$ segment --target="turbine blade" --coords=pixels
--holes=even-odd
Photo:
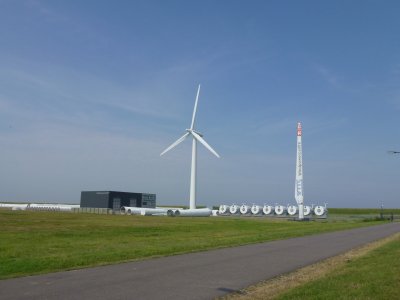
[[[194,126],[196,113],[197,109],[198,100],[200,91],[200,84],[199,84],[196,97],[195,104],[193,112],[191,125],[190,128],[192,130]]]
[[[212,153],[217,157],[220,158],[219,154],[205,141],[202,137],[195,132],[193,131],[191,131],[192,134],[194,138],[202,144]]]
[[[189,132],[186,132],[186,133],[172,144],[161,153],[160,156],[161,156],[170,150],[175,147],[186,139],[189,134]]]

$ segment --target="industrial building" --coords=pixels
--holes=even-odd
[[[107,208],[119,211],[122,206],[136,207],[155,208],[156,206],[156,194],[140,193],[123,192],[113,191],[81,191],[81,197],[80,208]]]

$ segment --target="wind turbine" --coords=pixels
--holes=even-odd
[[[400,154],[400,151],[388,151],[388,154]]]
[[[161,156],[181,143],[189,136],[192,136],[192,152],[191,169],[190,192],[190,209],[196,209],[196,176],[197,154],[197,142],[199,142],[213,154],[217,157],[220,157],[216,151],[203,139],[203,135],[194,129],[196,114],[197,107],[200,90],[200,84],[199,84],[196,97],[192,118],[191,124],[189,129],[186,129],[186,133],[177,140],[162,152],[160,155]]]

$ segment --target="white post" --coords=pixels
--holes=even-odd
[[[192,152],[191,171],[190,191],[190,209],[196,209],[196,173],[197,153],[197,142],[195,138],[193,138],[192,145]]]
[[[299,219],[304,219],[304,206],[303,204],[299,204]]]

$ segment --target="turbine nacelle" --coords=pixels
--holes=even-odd
[[[190,135],[191,135],[194,140],[199,142],[207,149],[213,154],[217,157],[220,158],[219,154],[203,139],[203,135],[191,129],[186,129],[186,133],[177,140],[161,153],[160,156],[164,155],[167,152],[174,148],[181,143]]]
[[[192,129],[186,129],[185,131],[190,133],[194,132],[198,134],[201,138],[202,137],[204,136],[199,132]]]

